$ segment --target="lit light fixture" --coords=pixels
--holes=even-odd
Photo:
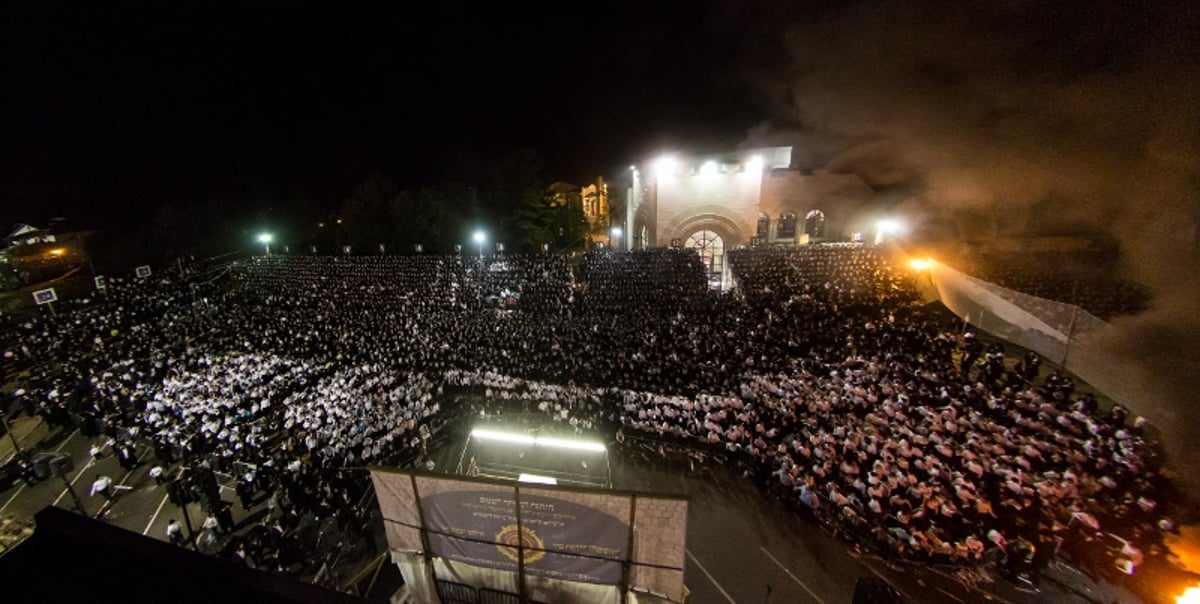
[[[619,237],[622,233],[622,229],[619,227],[614,227],[611,229],[611,233],[613,237]]]
[[[920,271],[924,271],[930,269],[932,265],[932,261],[928,259],[913,258],[915,259],[910,260],[910,266],[915,270]]]
[[[893,236],[901,234],[904,230],[904,226],[900,221],[893,219],[882,219],[877,222],[877,228],[875,241],[876,245],[882,243],[887,236]]]
[[[654,163],[655,176],[660,178],[664,177],[671,176],[677,168],[678,162],[673,156],[665,155],[658,158]]]
[[[264,245],[266,255],[270,253],[270,245],[273,240],[273,235],[269,233],[259,233],[257,240]]]
[[[718,173],[718,167],[715,161],[710,160],[703,163],[699,172],[704,175],[713,175]]]
[[[470,435],[474,438],[519,444],[595,452],[603,452],[607,449],[603,443],[571,439],[565,439],[495,431],[484,429],[473,429]]]
[[[542,476],[540,475],[521,473],[518,478],[518,482],[538,484],[557,485],[557,480],[552,477]]]
[[[486,235],[481,231],[475,231],[473,234],[473,240],[478,244],[482,244],[486,239]]]
[[[60,256],[64,255],[66,250],[63,248],[56,248],[48,251],[48,254],[52,256]]]

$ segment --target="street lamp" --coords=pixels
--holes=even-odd
[[[619,227],[612,227],[611,232],[612,247],[618,251],[622,248],[619,247],[619,240],[623,230]]]
[[[480,258],[483,259],[483,245],[486,239],[486,234],[482,230],[478,230],[473,233],[473,239],[477,246],[479,250]]]
[[[265,253],[269,255],[270,251],[270,244],[273,240],[273,235],[269,233],[262,233],[257,236],[258,241],[264,244],[265,248]]]

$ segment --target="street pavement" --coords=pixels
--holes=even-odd
[[[82,504],[84,513],[115,526],[161,540],[166,540],[166,527],[171,517],[186,522],[182,510],[169,501],[165,488],[160,486],[148,475],[155,462],[150,446],[140,446],[137,453],[141,463],[131,471],[121,468],[115,455],[108,453],[97,460],[88,453],[92,444],[102,444],[106,437],[88,438],[76,430],[54,432],[41,446],[41,450],[65,453],[70,456],[74,469],[66,474],[66,480],[55,476],[32,485],[20,485],[0,493],[0,514],[29,519],[48,504],[79,512],[67,487],[68,482]],[[119,488],[114,489],[114,500],[107,505],[102,495],[90,495],[92,482],[100,475],[108,475]],[[193,503],[187,507],[192,526],[198,531],[205,517],[200,505]],[[247,512],[242,509],[240,503],[235,503],[232,507],[235,522],[240,522],[266,504],[261,503]],[[231,490],[222,486],[222,497],[227,501],[237,501]]]

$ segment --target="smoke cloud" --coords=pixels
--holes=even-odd
[[[1033,232],[1047,226],[1083,226],[1112,235],[1120,244],[1123,273],[1154,290],[1151,310],[1115,321],[1103,347],[1144,395],[1132,406],[1160,428],[1173,466],[1183,474],[1200,477],[1200,457],[1190,453],[1200,435],[1200,277],[1197,226],[1200,215],[1200,23],[1195,3],[1039,2],[1016,0],[972,3],[816,3],[785,10],[743,2],[721,11],[713,19],[734,31],[755,33],[743,39],[743,63],[754,88],[772,99],[775,118],[750,132],[748,144],[793,143],[798,163],[858,173],[876,187],[906,190],[905,208],[936,215],[971,210],[994,216],[1010,215]]]

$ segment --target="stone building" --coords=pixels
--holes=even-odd
[[[707,155],[669,154],[630,166],[623,216],[614,218],[614,224],[628,236],[614,243],[624,249],[642,249],[675,245],[699,250],[714,285],[725,282],[725,250],[744,245],[799,245],[816,242],[849,240],[870,229],[873,218],[865,215],[876,193],[857,175],[818,170],[802,170],[791,166],[792,147],[770,147]]]

